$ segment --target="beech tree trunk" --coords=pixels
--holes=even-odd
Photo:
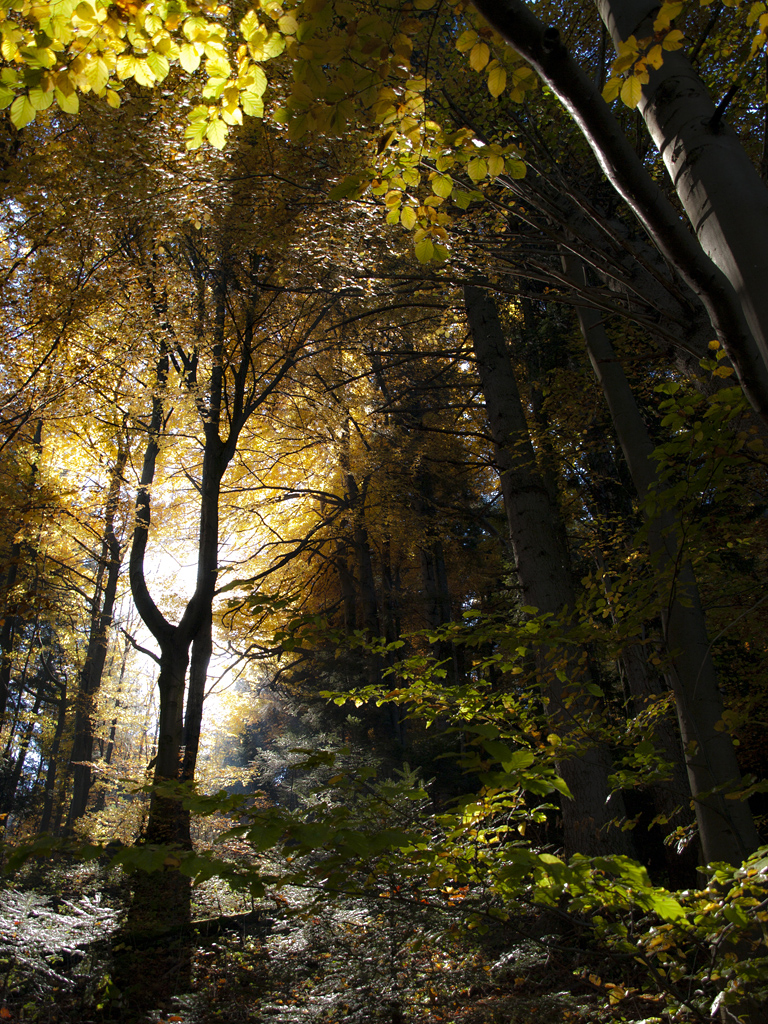
[[[194,780],[199,748],[204,700],[209,666],[212,654],[212,614],[210,608],[206,613],[205,619],[193,642],[190,665],[189,684],[184,724],[184,752],[181,777],[184,782]]]
[[[662,158],[678,196],[703,249],[728,279],[740,299],[746,319],[764,362],[768,364],[768,290],[765,286],[765,275],[768,264],[768,188],[742,146],[735,132],[725,123],[707,89],[683,51],[665,51],[663,65],[657,70],[649,67],[649,82],[643,86],[639,111]],[[596,0],[597,7],[616,48],[632,34],[638,39],[653,35],[653,22],[659,7],[658,0]]]
[[[18,616],[15,612],[16,602],[13,598],[13,590],[17,579],[19,565],[23,556],[22,544],[16,540],[12,545],[8,561],[5,578],[0,586],[0,596],[4,594],[2,619],[0,619],[0,726],[4,722],[9,696],[15,638],[19,622]],[[39,460],[42,452],[42,439],[43,419],[38,417],[35,426],[33,445],[35,455],[31,465],[29,481],[27,487],[27,493],[30,500],[36,487]]]
[[[704,250],[698,240],[681,221],[675,209],[655,182],[629,142],[595,84],[568,53],[555,26],[544,26],[522,0],[474,0],[474,5],[487,20],[531,65],[563,104],[579,128],[614,188],[627,203],[654,243],[704,304],[717,337],[730,359],[746,395],[764,422],[768,423],[768,367],[748,321],[752,314],[738,283],[734,284]],[[716,214],[716,196],[712,196],[712,215]],[[758,228],[760,232],[764,223],[761,218]]]
[[[536,608],[539,613],[551,613],[565,624],[575,604],[567,550],[562,547],[557,510],[553,507],[548,487],[539,473],[516,381],[495,304],[486,291],[472,286],[465,286],[466,309],[492,437],[524,605]],[[563,760],[558,767],[574,798],[562,801],[566,851],[591,855],[628,851],[625,834],[611,827],[612,820],[624,817],[623,799],[610,791],[608,779],[611,763],[609,752],[601,740],[590,738],[591,724],[600,712],[585,686],[589,671],[580,650],[559,649],[538,655],[538,669],[551,729],[567,743],[575,742],[580,752]],[[565,685],[557,675],[565,674]]]
[[[727,799],[726,793],[740,788],[740,774],[731,737],[722,726],[723,705],[706,629],[706,624],[693,568],[680,552],[674,512],[670,509],[657,513],[649,523],[648,539],[652,567],[659,577],[660,608],[669,663],[669,681],[674,694],[688,772],[705,860],[739,863],[758,847],[758,837],[748,806],[742,801]],[[652,458],[653,446],[624,373],[597,311],[579,307],[577,312],[592,366],[602,387],[625,458],[642,504],[653,487],[660,488]],[[567,272],[578,281],[583,280],[583,267],[570,256],[564,259]]]
[[[40,832],[45,833],[50,829],[53,816],[57,773],[58,775],[59,756],[61,741],[66,723],[67,713],[67,682],[65,678],[60,684],[60,692],[57,707],[57,714],[56,725],[47,764],[43,811],[40,824]]]
[[[80,677],[75,709],[74,736],[70,760],[73,768],[73,793],[66,826],[69,831],[77,819],[85,813],[93,778],[92,764],[94,739],[93,720],[98,693],[101,685],[107,653],[108,633],[112,623],[118,580],[122,559],[121,546],[114,527],[128,450],[126,438],[120,437],[116,461],[111,473],[104,518],[105,525],[100,556],[100,567],[93,596],[90,629],[86,657]]]

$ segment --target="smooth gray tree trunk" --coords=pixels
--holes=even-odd
[[[66,826],[68,830],[85,812],[93,779],[92,767],[94,735],[93,721],[98,693],[101,685],[106,659],[109,632],[112,622],[122,555],[120,542],[115,532],[115,522],[128,452],[128,445],[125,438],[121,438],[118,447],[117,458],[111,472],[104,514],[104,531],[100,556],[100,567],[95,586],[86,658],[81,672],[75,706],[74,736],[70,759],[73,772],[73,793]]]
[[[661,156],[685,212],[705,252],[730,281],[743,306],[745,316],[764,361],[768,364],[768,288],[764,285],[768,260],[768,189],[731,127],[726,124],[704,83],[693,68],[683,50],[664,52],[663,66],[657,70],[649,68],[649,81],[643,88],[638,109]],[[616,47],[632,35],[639,39],[653,35],[653,22],[659,7],[658,0],[596,0],[597,7]]]
[[[758,847],[758,836],[748,807],[744,802],[726,798],[727,792],[739,789],[740,774],[731,737],[722,726],[723,704],[706,629],[706,622],[692,565],[680,550],[678,525],[673,509],[664,509],[649,519],[648,540],[652,566],[659,579],[660,609],[668,658],[668,678],[675,697],[687,768],[705,859],[739,863]],[[603,392],[640,501],[644,503],[652,489],[659,493],[652,443],[623,370],[597,311],[580,307],[577,311],[589,357]],[[565,258],[566,272],[578,282],[583,281],[583,267],[571,256]]]
[[[744,293],[703,249],[699,241],[681,220],[675,208],[652,177],[629,142],[595,84],[568,52],[556,27],[543,25],[523,0],[473,0],[475,6],[498,32],[527,60],[562,103],[579,128],[614,188],[627,203],[654,243],[704,304],[717,337],[730,359],[746,395],[764,422],[768,423],[768,367],[751,327]]]
[[[565,625],[575,606],[568,551],[564,549],[549,489],[539,472],[514,372],[495,304],[486,291],[473,286],[465,286],[465,304],[478,371],[481,380],[522,594],[522,604],[557,617]],[[589,735],[599,718],[599,708],[584,686],[591,681],[583,650],[564,646],[538,654],[538,672],[551,729],[567,743],[576,742],[579,752],[566,758],[557,766],[575,799],[562,801],[566,852],[593,855],[627,851],[626,835],[610,825],[625,815],[621,794],[612,794],[608,781],[611,764],[609,751],[600,738]],[[565,673],[565,684],[557,675]]]

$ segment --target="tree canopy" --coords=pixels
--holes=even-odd
[[[261,930],[266,977],[285,969],[267,937],[266,906],[320,949],[348,944],[396,994],[349,1011],[397,1022],[442,1019],[420,981],[419,950],[447,949],[464,971],[530,932],[601,997],[557,1019],[664,1020],[760,1021],[765,994],[765,597],[768,397],[766,5],[600,0],[564,11],[545,0],[207,3],[8,0],[0,12],[3,218],[0,224],[0,495],[0,797],[10,920],[51,914],[52,947],[29,932],[30,957],[0,943],[7,970],[0,1017],[22,1014],[34,970],[52,986],[61,949],[89,947],[107,979],[81,997],[98,1012],[151,1011],[205,980],[191,922],[212,936],[240,921]],[[86,862],[98,887],[120,868],[121,914],[78,910],[114,932],[108,955],[46,898],[33,858],[54,856],[64,873]],[[79,986],[68,960],[60,984]]]

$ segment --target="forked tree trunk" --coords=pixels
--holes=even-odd
[[[575,606],[568,552],[563,549],[557,524],[558,511],[553,507],[548,487],[538,471],[520,395],[495,304],[485,290],[465,286],[466,309],[491,432],[524,605],[554,615],[565,625]],[[578,752],[562,760],[557,767],[574,797],[562,802],[566,851],[593,855],[627,851],[626,834],[610,826],[613,820],[625,816],[621,795],[612,793],[607,779],[611,765],[610,753],[601,739],[589,737],[600,709],[585,687],[591,682],[585,651],[566,647],[539,653],[537,661],[542,691],[546,702],[550,728],[567,743],[575,743]]]

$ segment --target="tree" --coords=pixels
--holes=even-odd
[[[673,207],[642,164],[600,96],[598,89],[569,54],[556,28],[546,28],[521,0],[505,0],[504,4],[477,3],[478,9],[533,67],[555,93],[576,121],[610,181],[638,218],[654,243],[698,296],[706,308],[717,336],[732,362],[740,381],[757,412],[768,423],[768,370],[754,333],[753,302],[736,276],[742,274],[734,269],[732,281],[680,222]],[[693,206],[691,210],[697,227],[703,222]],[[703,201],[712,203],[716,209],[716,197],[704,195]]]
[[[500,475],[510,533],[522,589],[523,606],[566,621],[576,604],[565,537],[550,491],[537,468],[520,397],[495,305],[479,288],[465,288],[468,321],[479,374],[482,381]],[[594,700],[590,699],[589,665],[578,650],[558,652],[543,650],[539,656],[541,683],[551,727],[558,732],[569,750],[558,767],[574,798],[563,803],[566,850],[596,854],[622,845],[621,839],[607,834],[612,821],[623,816],[621,797],[609,792],[610,755],[601,737],[592,735],[594,727],[587,724],[595,717]]]

